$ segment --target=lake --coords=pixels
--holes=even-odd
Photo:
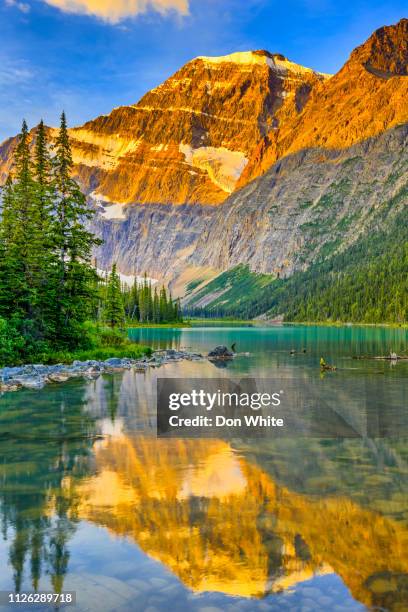
[[[76,610],[161,612],[165,610],[214,612],[225,611],[289,610],[294,611],[407,610],[408,590],[408,362],[357,360],[352,357],[408,352],[408,330],[387,328],[287,326],[266,328],[210,327],[177,329],[134,329],[129,332],[134,340],[158,348],[185,348],[205,353],[218,344],[234,345],[239,356],[224,365],[204,362],[178,362],[145,372],[125,371],[91,380],[78,379],[36,391],[23,390],[0,397],[0,591],[76,591]],[[193,378],[253,377],[289,381],[300,389],[317,389],[322,401],[311,417],[323,435],[270,436],[260,439],[156,439],[155,389],[157,376]],[[328,409],[337,415],[340,437],[324,435]],[[320,357],[339,368],[334,372],[320,373]]]

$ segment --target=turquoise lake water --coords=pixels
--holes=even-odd
[[[408,353],[408,330],[378,328],[285,326],[269,328],[236,328],[136,329],[129,332],[134,340],[158,348],[184,348],[205,353],[218,344],[234,345],[239,356],[221,367],[209,362],[179,362],[142,373],[127,370],[93,380],[78,379],[36,391],[21,391],[0,397],[0,590],[41,591],[76,590],[76,610],[162,611],[169,608],[207,612],[245,610],[405,610],[408,598],[408,363],[357,359],[352,357]],[[155,433],[155,389],[157,376],[190,378],[251,377],[289,380],[301,389],[317,389],[323,403],[310,417],[324,434],[328,406],[342,421],[341,436],[272,436],[259,440],[157,440]],[[319,357],[337,366],[337,372],[320,373]]]

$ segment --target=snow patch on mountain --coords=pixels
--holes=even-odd
[[[265,55],[257,54],[252,51],[247,51],[245,52],[237,52],[223,56],[198,56],[195,60],[201,60],[207,64],[217,64],[229,62],[231,63],[247,65],[253,65],[255,64],[262,65],[266,64],[267,56]]]
[[[135,275],[127,275],[117,271],[117,273],[120,278],[121,282],[129,287],[133,287],[136,281],[139,285],[143,284],[145,280],[145,276]],[[110,270],[104,270],[97,267],[97,272],[100,277],[105,278],[110,272]],[[153,286],[159,282],[156,278],[146,277],[146,281]]]
[[[111,201],[108,196],[93,191],[88,196],[98,208],[99,214],[104,218],[110,220],[118,220],[122,221],[126,220],[126,216],[125,211],[126,204]]]
[[[224,147],[216,147],[206,146],[194,148],[187,144],[179,144],[179,151],[184,154],[186,163],[192,166],[200,169],[206,171],[212,181],[223,190],[228,193],[232,192],[248,161],[243,152],[230,150]]]
[[[104,208],[104,211],[100,213],[105,219],[126,220],[125,205],[115,203],[117,204],[110,204]]]
[[[265,52],[246,51],[244,52],[237,52],[223,56],[200,56],[195,59],[203,61],[206,65],[210,65],[228,63],[240,64],[245,66],[258,65],[267,65],[275,72],[285,75],[292,73],[300,76],[309,73],[314,73],[326,78],[331,76],[314,70],[295,63],[289,60],[282,55],[278,54],[272,54]]]
[[[136,150],[140,144],[140,140],[133,140],[125,138],[117,134],[107,135],[98,134],[86,129],[73,129],[70,134],[72,144],[73,160],[75,164],[83,164],[87,166],[95,166],[104,168],[109,170],[115,167],[118,163],[121,157]]]

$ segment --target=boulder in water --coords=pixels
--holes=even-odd
[[[234,353],[231,352],[227,347],[223,345],[219,345],[212,350],[208,353],[208,358],[211,359],[231,359],[234,357]]]

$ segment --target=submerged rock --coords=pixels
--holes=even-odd
[[[41,389],[45,386],[46,382],[44,378],[39,376],[35,377],[28,375],[22,375],[24,376],[14,377],[13,380],[14,383],[19,383],[23,388],[30,389]]]

